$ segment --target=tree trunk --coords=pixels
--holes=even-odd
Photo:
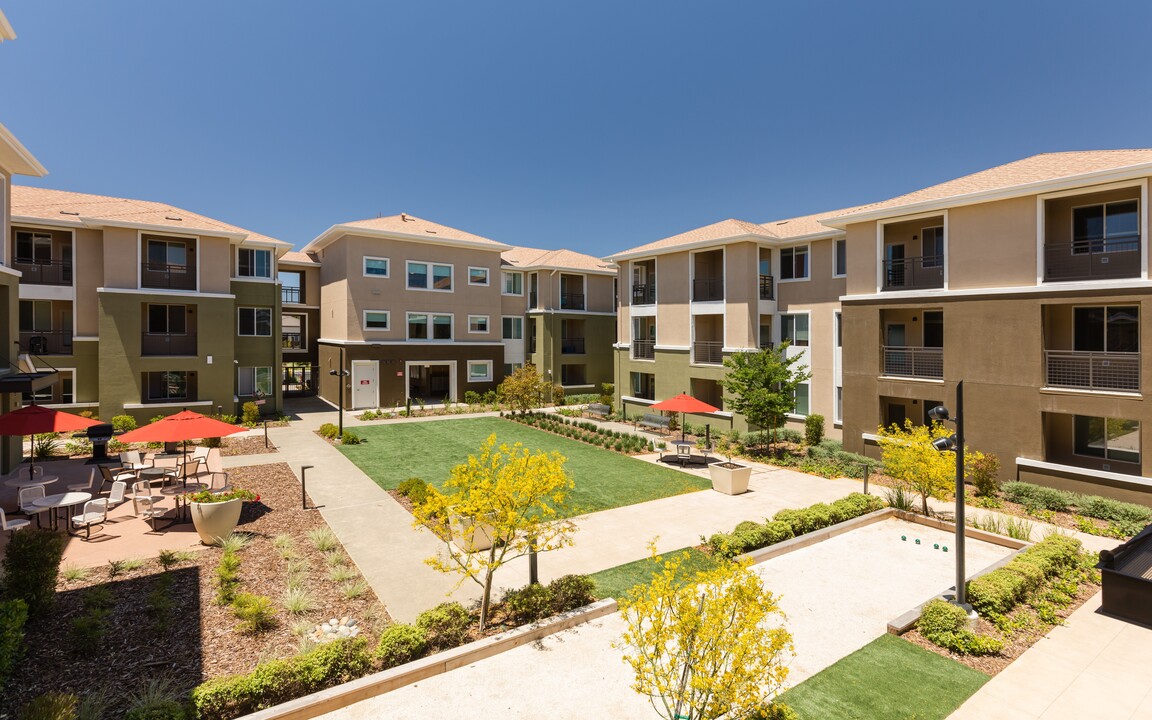
[[[931,517],[928,502],[928,494],[922,494],[922,499],[923,513],[925,517]]]
[[[495,544],[489,550],[489,564],[484,583],[479,626],[480,631],[483,632],[486,627],[490,605],[492,583],[495,569],[493,565],[496,551],[496,547]]]

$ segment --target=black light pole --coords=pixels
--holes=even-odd
[[[331,370],[329,374],[338,377],[338,387],[339,391],[338,400],[338,429],[338,437],[342,439],[343,435],[343,423],[344,379],[351,373],[345,369],[345,349],[342,345],[340,348],[340,368],[336,370]]]
[[[962,606],[966,605],[965,538],[965,512],[964,455],[965,443],[963,425],[963,381],[958,381],[956,391],[956,415],[953,419],[945,406],[937,406],[928,413],[934,419],[944,421],[953,420],[957,431],[948,438],[940,438],[933,442],[933,447],[938,451],[954,451],[956,462],[956,490],[955,529],[956,587],[955,603]]]

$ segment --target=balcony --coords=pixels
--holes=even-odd
[[[640,359],[653,360],[655,357],[655,341],[649,340],[634,340],[632,343],[632,357],[635,359]]]
[[[531,309],[534,309],[538,307],[538,291],[531,291],[529,294],[529,303],[528,307]]]
[[[305,350],[304,338],[302,334],[298,332],[282,332],[282,350]]]
[[[648,305],[655,304],[656,300],[656,289],[654,284],[643,284],[639,285],[634,285],[632,289],[632,305]]]
[[[1141,274],[1140,238],[1126,238],[1122,240],[1100,240],[1055,244],[1046,243],[1044,248],[1045,262],[1044,282],[1052,282],[1130,278],[1139,278]]]
[[[943,379],[943,348],[933,347],[883,346],[882,350],[883,358],[883,375],[893,377],[902,377],[922,379]]]
[[[723,343],[718,341],[697,341],[692,343],[692,347],[693,363],[700,364],[712,364],[719,365],[723,364]]]
[[[144,332],[142,336],[141,356],[197,356],[197,341],[195,333],[182,334],[150,333]]]
[[[21,331],[19,335],[20,351],[29,353],[33,355],[71,355],[73,351],[72,343],[73,335],[71,331],[47,331],[43,332],[31,331]]]
[[[141,288],[149,288],[183,290],[195,290],[197,285],[196,270],[195,266],[147,262],[142,262],[141,267]]]
[[[712,278],[697,278],[693,279],[692,290],[692,302],[716,301],[724,300],[724,281],[722,277],[714,277]]]
[[[570,310],[585,310],[585,295],[582,293],[561,293],[560,300],[560,308]]]
[[[561,350],[562,354],[585,354],[585,338],[562,338],[561,345]]]
[[[1140,368],[1141,354],[1137,352],[1099,352],[1056,350],[1045,350],[1046,384],[1051,387],[1130,392],[1140,392]]]
[[[22,273],[21,284],[28,284],[70,286],[73,281],[73,271],[71,261],[37,261],[29,259],[15,259],[11,268]]]
[[[300,287],[281,287],[281,300],[282,304],[301,304],[304,302],[303,295],[303,289]]]
[[[759,275],[759,300],[774,300],[774,278],[770,275]]]
[[[944,258],[940,256],[920,256],[893,260],[886,260],[883,263],[884,278],[883,291],[893,290],[936,289],[943,287],[943,278]]]

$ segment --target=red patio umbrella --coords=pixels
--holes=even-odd
[[[683,414],[703,414],[719,412],[720,409],[686,394],[682,393],[674,397],[651,405],[649,409],[681,413],[682,441],[685,437],[683,422]]]
[[[21,436],[45,433],[81,430],[100,423],[101,421],[33,404],[0,416],[0,436]],[[34,469],[34,454],[30,458],[30,476]]]
[[[223,422],[192,411],[185,410],[147,425],[125,433],[118,438],[123,442],[184,442],[184,452],[186,456],[187,441],[191,439],[222,437],[245,431],[246,428]]]

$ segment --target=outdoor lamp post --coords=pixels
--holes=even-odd
[[[956,432],[950,436],[933,441],[932,445],[938,452],[954,451],[956,460],[956,485],[955,494],[956,498],[955,521],[955,560],[956,564],[955,575],[956,588],[955,603],[962,606],[966,605],[965,570],[964,460],[963,399],[963,381],[959,381],[956,390],[956,417],[951,417],[948,409],[942,405],[929,410],[929,416],[935,420],[955,422]]]
[[[350,375],[349,371],[345,369],[345,349],[340,346],[340,367],[329,372],[330,375],[335,376],[339,378],[338,386],[339,390],[338,403],[338,422],[339,424],[338,435],[342,440],[343,434],[343,424],[344,378]]]

